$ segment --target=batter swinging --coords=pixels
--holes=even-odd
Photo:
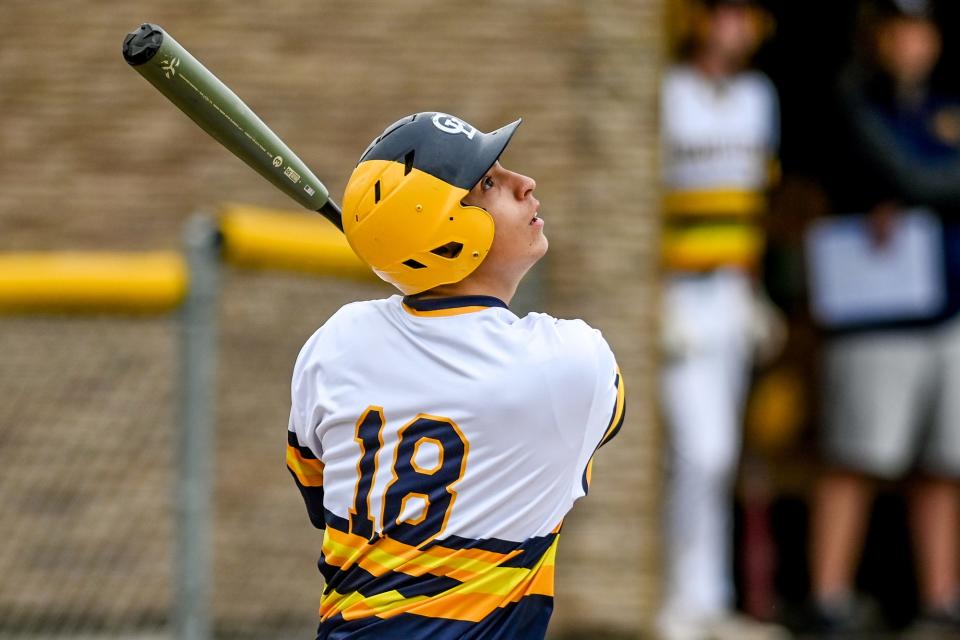
[[[543,639],[552,609],[554,563],[561,523],[575,501],[588,491],[593,454],[616,434],[624,418],[624,389],[612,352],[600,334],[580,320],[566,321],[535,312],[519,319],[507,306],[523,276],[548,250],[533,179],[504,168],[498,161],[520,120],[487,134],[446,113],[421,113],[398,120],[369,146],[349,180],[343,200],[343,226],[353,250],[381,276],[406,295],[350,304],[337,311],[305,344],[294,367],[287,461],[314,525],[325,530],[319,568],[327,583],[321,600],[318,639]]]

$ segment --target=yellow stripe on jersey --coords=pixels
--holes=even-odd
[[[447,591],[431,596],[422,595],[406,598],[397,589],[366,597],[359,592],[343,593],[331,590],[324,595],[320,610],[321,617],[325,620],[339,614],[346,620],[375,616],[387,618],[406,613],[429,617],[479,622],[496,610],[530,595],[553,596],[555,559],[559,535],[536,564],[530,568],[502,567],[494,566],[486,569]],[[429,555],[435,547],[419,553]],[[382,539],[376,545],[389,539]],[[511,554],[492,554],[503,556]],[[489,554],[494,552],[479,552]]]
[[[763,213],[766,208],[766,199],[762,191],[732,188],[689,190],[669,192],[664,195],[662,207],[665,215],[673,217],[753,217]]]
[[[323,544],[323,553],[325,562],[344,571],[356,564],[377,578],[392,572],[398,572],[417,577],[428,573],[439,576],[447,576],[460,581],[471,580],[493,569],[519,554],[522,550],[516,550],[505,553],[475,549],[449,549],[437,544],[424,550],[386,537],[372,542],[360,536],[340,531],[332,527],[327,527]]]
[[[415,316],[422,317],[445,317],[466,314],[489,309],[489,306],[469,306],[429,310],[418,310],[404,303],[402,305],[405,311]]]
[[[613,414],[609,425],[600,442],[601,446],[607,442],[620,425],[622,421],[625,408],[625,385],[619,367],[616,368],[617,391],[617,397]]]
[[[759,229],[746,225],[714,225],[704,224],[690,227],[669,227],[664,230],[661,243],[662,263],[668,269],[700,271],[728,266],[733,266],[750,269],[756,266],[761,252],[764,246],[764,237]]]
[[[623,423],[625,410],[625,386],[619,366],[616,367],[615,382],[617,394],[614,409],[612,413],[610,422],[594,451],[594,456],[597,450],[608,442],[616,435]],[[584,493],[588,492],[592,479],[594,459],[592,455],[587,464],[582,481]]]
[[[305,487],[323,487],[323,479],[324,465],[320,460],[304,458],[300,452],[295,446],[288,444],[286,452],[286,463],[291,472],[293,472],[300,484]]]

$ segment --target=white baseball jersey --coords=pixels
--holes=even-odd
[[[483,296],[430,299],[394,296],[389,299],[348,304],[339,311],[304,345],[294,368],[287,461],[315,526],[325,529],[320,568],[326,580],[318,638],[432,639],[475,638],[543,638],[552,608],[554,560],[561,522],[576,500],[587,492],[593,453],[617,433],[624,416],[624,392],[614,357],[600,333],[581,321],[563,321],[540,313],[518,318],[499,299]]]
[[[699,271],[732,266],[755,268],[763,247],[763,236],[756,223],[766,208],[765,195],[774,169],[779,127],[778,103],[775,89],[767,77],[758,71],[745,71],[723,79],[711,79],[687,64],[671,67],[664,79],[661,110],[665,224],[662,235],[663,265],[670,269]]]
[[[779,118],[776,92],[768,77],[757,71],[748,71],[720,80],[710,79],[687,65],[678,65],[669,70],[664,80],[662,98],[662,119],[664,150],[664,180],[667,188],[673,190],[732,189],[762,191],[768,186],[770,157],[778,145]]]

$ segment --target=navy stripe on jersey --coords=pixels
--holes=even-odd
[[[405,598],[420,595],[436,595],[459,585],[460,581],[442,576],[429,575],[413,576],[404,573],[390,572],[386,575],[376,576],[356,564],[345,570],[330,564],[321,556],[317,564],[325,580],[326,588],[342,592],[353,591],[369,596],[393,590],[399,591]],[[511,555],[497,566],[505,568],[531,569],[538,563],[554,542],[559,532],[531,538],[521,543],[493,538],[483,539],[473,539],[456,536],[435,540],[423,547],[424,552],[436,546],[455,551],[473,549]],[[347,520],[325,510],[327,526],[349,534]],[[376,545],[379,535],[370,542]]]
[[[355,565],[346,570],[327,564],[321,556],[318,566],[325,579],[325,589],[332,589],[342,593],[349,592],[357,592],[366,597],[395,590],[407,598],[423,595],[430,596],[439,594],[462,584],[458,580],[444,576],[436,576],[428,574],[420,576],[413,576],[396,572],[391,572],[383,576],[376,576],[359,566]]]
[[[508,308],[507,304],[496,297],[479,295],[456,296],[439,298],[421,298],[416,295],[411,295],[403,297],[403,303],[418,311],[432,311],[473,306]]]
[[[347,621],[338,615],[320,624],[316,640],[542,640],[545,636],[553,606],[553,599],[546,596],[528,596],[517,602],[504,606],[480,622],[470,622],[420,616],[415,614],[403,614],[389,618],[370,617],[357,620]]]
[[[553,542],[559,531],[543,536],[531,538],[521,543],[495,538],[475,539],[451,535],[441,539],[436,539],[422,547],[425,551],[435,546],[456,550],[475,549],[506,554],[518,549],[522,552],[508,564],[502,565],[519,568],[528,568],[534,565],[541,555]],[[345,533],[349,532],[349,521],[324,508],[323,512],[326,525]]]
[[[357,564],[345,569],[328,564],[322,556],[316,563],[328,589],[334,589],[341,593],[355,591],[365,596],[371,596],[388,591],[398,591],[406,598],[422,595],[431,596],[441,593],[461,584],[459,580],[442,576],[431,575],[413,576],[404,573],[392,572],[385,575],[376,576]],[[456,536],[433,541],[424,547],[424,551],[434,547],[454,550],[477,549],[511,556],[497,566],[504,568],[533,569],[557,538],[558,532],[525,540],[520,543],[495,538],[473,539]],[[345,527],[347,521],[328,512],[328,525],[344,533],[349,533]],[[375,545],[378,538],[374,538],[370,543]]]
[[[435,540],[428,544],[426,548],[433,546],[441,546],[454,549],[476,549],[498,553],[508,553],[518,548],[527,549],[526,545],[538,540],[548,540],[547,546],[555,538],[555,534],[551,534],[535,538],[531,538],[521,544],[511,541],[495,538],[473,539],[452,535],[439,540]]]
[[[298,473],[302,474],[305,470],[315,473],[322,473],[322,464],[314,453],[307,447],[300,445],[296,433],[288,430],[287,467],[304,501],[311,522],[317,529],[324,529],[326,521],[326,514],[323,506],[324,494],[322,482],[309,484],[309,476],[306,484]],[[295,452],[292,458],[290,452]]]
[[[506,566],[529,568],[553,542],[559,533],[558,530],[547,535],[530,538],[522,542],[511,541],[495,538],[474,539],[452,535],[441,539],[436,539],[423,546],[424,551],[436,546],[456,550],[475,549],[492,552],[506,554],[519,549],[522,555],[530,553],[537,557],[530,560],[528,564],[514,563]],[[349,533],[349,520],[339,516],[329,510],[324,509],[325,522],[328,526],[344,533]]]
[[[348,532],[350,528],[349,523],[349,519],[341,517],[324,508],[323,512],[326,524],[340,531]]]
[[[556,538],[559,533],[552,533],[545,536],[534,537],[527,540],[516,548],[521,550],[521,553],[509,558],[498,566],[503,567],[529,569],[534,567],[548,550]],[[446,542],[443,542],[444,546],[448,546]]]
[[[626,401],[624,396],[623,402],[619,401],[619,389],[621,382],[621,374],[618,372],[615,379],[615,388],[618,393],[618,399],[615,403],[609,424],[606,434],[598,446],[601,447],[613,439],[619,432],[623,424],[626,413]]]
[[[307,447],[300,444],[297,435],[294,431],[288,430],[288,445],[294,447],[300,454],[303,458],[308,459],[316,460],[318,459],[312,450]]]
[[[320,611],[322,621],[319,637],[324,638],[476,638],[542,638],[552,609],[553,579],[559,530],[521,542],[457,537],[432,541],[422,546],[407,545],[396,539],[379,535],[369,539],[350,532],[348,520],[326,511],[327,526],[321,558],[318,565],[326,580]]]
[[[311,524],[318,529],[325,529],[325,519],[323,515],[323,501],[324,493],[322,487],[307,487],[301,484],[297,476],[292,470],[288,469],[290,472],[301,494],[305,504]]]
[[[623,424],[626,413],[626,402],[624,390],[620,388],[622,383],[621,375],[618,369],[615,375],[614,386],[616,396],[610,420],[602,438],[594,451],[594,455],[597,450],[615,437],[619,432]],[[589,490],[589,476],[591,471],[592,457],[584,470],[581,480],[581,485],[585,495]]]

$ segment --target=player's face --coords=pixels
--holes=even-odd
[[[889,20],[878,29],[876,46],[880,64],[897,82],[907,85],[922,84],[928,79],[940,56],[942,43],[939,32],[933,23],[927,20],[910,18],[895,18]]]
[[[721,4],[713,9],[700,14],[696,32],[701,46],[736,64],[744,64],[758,47],[762,38],[762,17],[757,8],[751,6]]]
[[[539,216],[540,202],[533,196],[537,184],[532,178],[506,169],[497,162],[474,187],[463,200],[463,204],[481,207],[491,214],[495,223],[495,236],[489,253],[482,267],[504,269],[514,273],[518,269],[524,272],[546,253],[548,242],[543,232],[544,222]]]

